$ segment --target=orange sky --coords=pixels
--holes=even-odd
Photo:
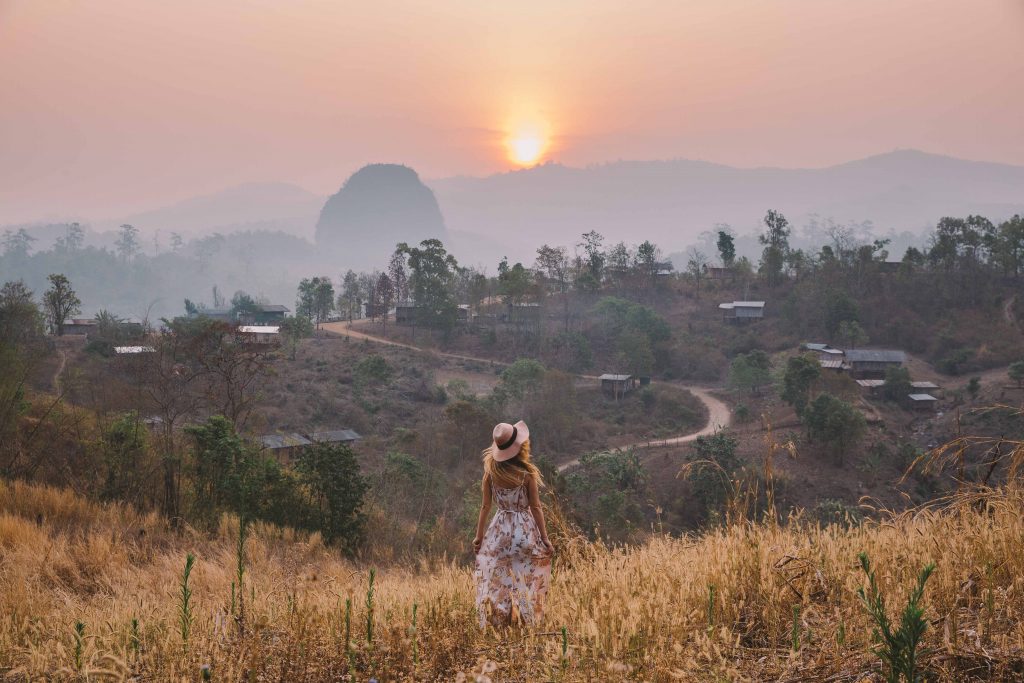
[[[967,158],[1024,164],[1024,3],[1019,0],[575,0],[348,2],[340,0],[0,0],[0,223],[46,216],[107,217],[250,181],[287,180],[324,194],[335,190],[350,172],[370,161],[406,162],[426,177],[489,173],[511,168],[502,145],[512,122],[539,119],[554,133],[548,157],[573,166],[619,159],[698,158],[738,165],[819,166],[907,146]]]

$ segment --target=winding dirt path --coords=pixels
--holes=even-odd
[[[1014,309],[1017,299],[1018,294],[1013,294],[1007,301],[1004,306],[1003,311],[1004,317],[1007,323],[1021,331],[1024,332],[1017,319]]]
[[[617,447],[611,450],[620,451],[632,449],[651,449],[676,446],[692,442],[699,437],[709,435],[729,425],[731,421],[731,411],[725,403],[711,395],[709,388],[673,382],[669,384],[690,391],[708,408],[708,420],[704,427],[695,432],[668,438],[637,442]],[[428,353],[433,353],[440,357],[457,360],[505,366],[510,363],[459,354],[448,353],[419,347],[409,344],[375,336],[352,328],[348,322],[322,324],[321,329],[350,338],[363,340]],[[563,472],[578,466],[580,462],[578,458],[559,465],[558,471]],[[581,375],[582,379],[597,380],[597,376]]]
[[[59,356],[59,364],[54,374],[52,381],[55,393],[61,396],[62,392],[62,388],[61,379],[67,363],[67,351],[63,349],[58,350]]]

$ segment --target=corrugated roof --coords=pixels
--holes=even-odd
[[[914,389],[937,389],[940,387],[938,385],[932,382],[928,381],[918,381],[909,383]]]
[[[858,385],[867,388],[873,388],[882,386],[885,384],[885,380],[876,379],[860,379],[855,381]]]
[[[919,402],[926,402],[937,401],[938,399],[930,394],[924,393],[916,393],[912,394],[907,395],[912,401]]]
[[[855,362],[879,362],[902,363],[905,361],[905,353],[900,350],[853,349],[844,351],[845,356],[848,361]]]
[[[151,353],[155,352],[155,348],[150,346],[118,346],[113,348],[116,354],[128,354]]]
[[[290,311],[290,309],[283,305],[260,305],[258,307],[261,312],[269,313],[272,312],[282,312],[286,313]]]
[[[272,449],[276,449],[311,445],[312,442],[301,435],[296,433],[289,434],[272,434],[260,436],[259,439],[264,448]]]
[[[629,380],[633,376],[626,374],[604,374],[599,377],[599,380],[604,381],[625,381]]]
[[[822,368],[829,369],[843,369],[844,363],[842,360],[820,359],[819,362]]]
[[[242,333],[257,334],[278,334],[280,329],[279,326],[250,326],[239,326],[238,331]]]
[[[309,438],[316,443],[339,443],[355,441],[361,439],[361,436],[353,430],[349,429],[336,430],[326,431],[309,434]]]
[[[762,308],[766,305],[764,301],[734,301],[733,303],[734,307],[751,308]]]

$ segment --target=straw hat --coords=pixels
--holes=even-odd
[[[492,453],[495,462],[502,462],[515,457],[519,452],[522,446],[530,437],[529,429],[525,422],[521,420],[514,424],[500,423],[494,427]]]

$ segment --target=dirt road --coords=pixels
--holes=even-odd
[[[687,390],[694,394],[708,408],[708,420],[704,427],[698,431],[679,436],[634,443],[613,449],[619,451],[630,449],[650,449],[676,446],[692,442],[701,436],[709,435],[729,425],[731,420],[731,412],[725,403],[711,395],[709,389],[685,384],[671,383],[674,385]],[[322,329],[347,337],[429,353],[433,353],[441,357],[463,361],[476,362],[504,366],[508,363],[486,359],[425,349],[416,346],[379,337],[354,329],[358,324],[352,325],[346,322],[322,324]],[[563,472],[580,464],[577,458],[558,466],[558,471]],[[596,380],[596,376],[580,376],[585,379]]]

